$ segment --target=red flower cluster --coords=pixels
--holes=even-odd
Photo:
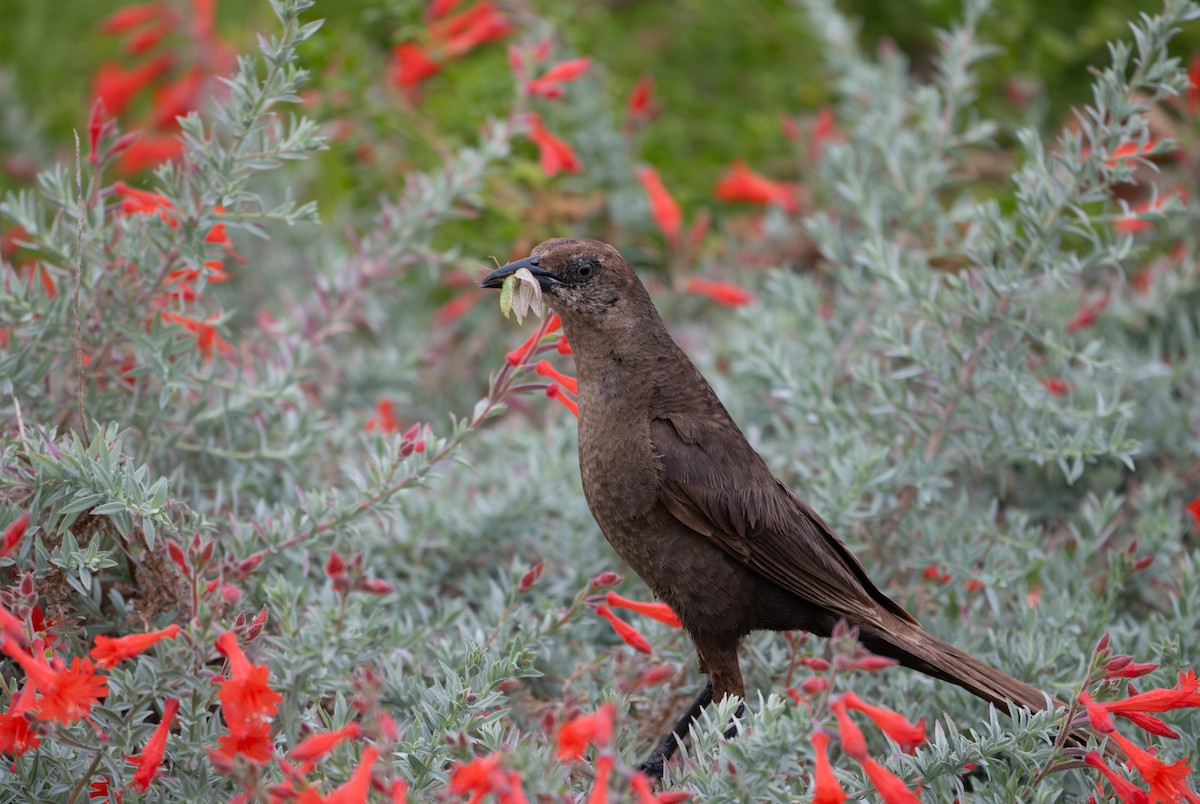
[[[536,78],[531,77],[532,70],[544,62],[550,51],[550,41],[543,41],[534,45],[522,48],[514,46],[509,48],[509,63],[523,95],[551,100],[561,99],[566,93],[566,84],[579,79],[589,68],[591,63],[589,58],[574,58],[555,64]],[[528,135],[539,148],[539,163],[546,176],[553,176],[560,172],[579,173],[584,168],[574,151],[567,142],[547,130],[540,115],[529,111],[524,117]]]
[[[343,595],[351,591],[361,591],[378,595],[386,594],[393,591],[393,586],[385,581],[367,576],[365,570],[365,555],[361,552],[354,554],[349,562],[345,561],[337,550],[332,550],[323,568],[330,579],[334,590]]]
[[[382,433],[389,434],[399,432],[400,426],[395,417],[394,404],[389,400],[381,398],[377,403],[375,414],[368,419],[365,425],[365,430],[369,432],[377,430]],[[414,453],[424,453],[426,445],[424,437],[425,425],[418,423],[412,425],[403,432],[399,451],[402,458]]]
[[[17,647],[13,640],[5,638],[0,650],[22,668],[26,675],[26,685],[37,689],[37,698],[21,711],[31,711],[39,720],[52,721],[67,725],[87,717],[95,704],[107,695],[107,679],[96,674],[94,664],[88,659],[73,658],[70,667],[59,657],[48,663],[43,656],[33,656]]]
[[[1191,771],[1187,758],[1167,764],[1157,756],[1153,749],[1147,751],[1117,731],[1113,716],[1125,718],[1148,733],[1171,739],[1179,739],[1180,735],[1160,719],[1152,715],[1182,708],[1200,708],[1200,680],[1194,670],[1179,673],[1179,683],[1169,688],[1157,688],[1139,693],[1129,684],[1130,693],[1127,697],[1110,701],[1097,701],[1090,692],[1084,691],[1078,697],[1093,728],[1105,735],[1121,748],[1128,760],[1127,766],[1134,768],[1148,786],[1144,790],[1109,766],[1098,752],[1090,752],[1084,759],[1107,779],[1118,799],[1126,804],[1140,804],[1144,802],[1177,802],[1183,800],[1200,804],[1200,795],[1188,787]],[[1101,660],[1106,660],[1100,679],[1135,678],[1153,671],[1158,665],[1136,663],[1127,655],[1110,656],[1109,639],[1106,633],[1095,650]]]
[[[127,172],[139,172],[182,153],[177,120],[203,104],[206,91],[215,85],[214,76],[225,74],[232,65],[233,52],[216,37],[214,21],[215,5],[212,0],[193,0],[190,16],[181,15],[173,3],[149,2],[124,7],[111,14],[99,24],[100,33],[124,37],[124,55],[133,58],[143,57],[158,48],[162,52],[128,68],[110,61],[102,65],[93,82],[93,96],[98,99],[90,126],[93,165],[98,161],[100,139],[106,128],[103,119],[105,113],[116,116],[125,113],[140,95],[152,90],[151,109],[138,125],[150,131],[141,137],[123,138],[119,145],[105,152],[107,156],[120,156],[120,167]],[[191,48],[183,49],[166,41],[176,33],[190,40]],[[191,65],[181,64],[177,54],[182,52],[195,53]]]
[[[830,705],[838,723],[839,737],[843,750],[861,765],[885,804],[919,804],[919,800],[901,779],[869,756],[864,735],[848,713],[852,710],[862,712],[889,737],[899,743],[903,750],[910,752],[925,741],[924,719],[914,725],[898,713],[888,709],[868,704],[851,691],[833,700]],[[847,797],[833,774],[827,758],[828,736],[818,732],[812,736],[815,753],[813,788],[814,802],[825,804],[839,804]]]
[[[535,365],[535,373],[555,381],[546,387],[546,393],[548,397],[556,399],[574,415],[578,418],[578,405],[574,398],[578,396],[578,384],[576,379],[563,374],[554,369],[548,361],[542,360]]]
[[[446,62],[460,57],[483,44],[505,38],[515,30],[515,26],[489,1],[479,2],[457,14],[451,14],[457,4],[457,0],[432,0],[427,7],[427,23],[425,41],[399,43],[393,49],[389,79],[398,88],[409,91],[439,72]]]
[[[209,749],[210,756],[216,761],[232,761],[237,755],[253,763],[265,763],[271,758],[274,748],[269,731],[269,718],[275,714],[282,697],[268,687],[268,666],[251,664],[238,643],[236,634],[229,630],[216,639],[217,650],[228,660],[230,676],[217,680],[223,717],[230,734],[219,739],[219,749]]]
[[[473,794],[472,801],[479,802],[488,794],[494,795],[497,804],[529,804],[521,785],[522,780],[519,772],[507,770],[500,766],[501,755],[497,752],[485,757],[478,757],[464,764],[457,765],[452,771],[449,784],[450,792],[458,795]]]
[[[199,298],[201,291],[200,282],[223,282],[232,278],[223,269],[223,252],[238,257],[232,248],[224,223],[214,223],[206,232],[204,242],[210,258],[199,264],[184,267],[170,272],[165,290],[152,299],[152,305],[161,308],[177,307],[179,302],[190,303]],[[154,216],[174,229],[181,225],[179,213],[170,199],[161,194],[134,188],[119,180],[112,187],[110,192],[119,199],[118,214],[125,216]],[[203,320],[162,308],[160,315],[163,322],[180,327],[195,340],[198,351],[209,361],[216,352],[228,356],[234,353],[232,345],[217,334],[216,323],[221,319],[221,313],[216,313]],[[121,369],[125,375],[134,368],[131,359],[128,366]],[[217,215],[223,215],[226,210],[218,206],[212,211]],[[124,265],[125,271],[136,272],[134,266]]]
[[[611,703],[605,703],[591,715],[579,715],[564,723],[559,729],[556,736],[557,756],[563,760],[577,760],[582,758],[589,742],[597,747],[605,747],[613,738],[613,726],[615,715],[615,706]]]

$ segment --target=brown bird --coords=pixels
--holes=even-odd
[[[974,659],[926,632],[912,615],[876,587],[861,564],[827,523],[768,469],[689,358],[672,339],[643,285],[615,248],[591,239],[557,239],[542,242],[529,257],[493,270],[480,285],[499,289],[506,277],[525,267],[535,276],[550,307],[559,315],[577,366],[579,454],[583,488],[591,512],[613,548],[675,613],[693,640],[708,683],[692,706],[641,767],[657,777],[694,719],[710,701],[729,695],[745,698],[737,651],[740,640],[754,630],[803,630],[826,637],[841,619],[855,627],[865,648],[935,678],[953,683],[1007,712],[1011,704],[1037,711],[1048,706],[1044,692]]]

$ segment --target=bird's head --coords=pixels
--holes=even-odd
[[[506,278],[522,268],[528,269],[538,282],[548,303],[569,327],[573,321],[588,322],[589,326],[604,328],[605,320],[632,302],[650,301],[637,275],[620,254],[610,245],[594,240],[579,238],[556,238],[544,242],[533,249],[531,256],[505,265],[492,272],[481,281],[483,288],[500,288]]]

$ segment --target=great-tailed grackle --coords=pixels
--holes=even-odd
[[[552,239],[537,246],[529,257],[501,267],[484,278],[481,286],[495,289],[520,268],[527,268],[539,283],[550,307],[559,315],[574,356],[578,377],[579,455],[584,493],[595,519],[615,550],[677,615],[694,642],[708,684],[690,710],[641,767],[657,777],[702,706],[728,695],[745,697],[737,652],[740,639],[755,629],[804,630],[826,637],[840,619],[857,628],[860,641],[870,650],[933,677],[957,685],[1006,711],[1011,704],[1039,711],[1048,705],[1044,692],[976,660],[924,631],[917,620],[875,586],[862,565],[830,527],[769,469],[742,434],[706,380],[670,336],[641,281],[620,254],[608,244],[586,239]]]

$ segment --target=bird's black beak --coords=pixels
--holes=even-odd
[[[539,259],[538,254],[506,264],[487,275],[480,283],[480,287],[497,289],[501,288],[505,279],[520,269],[525,267],[536,279],[544,292],[554,285],[561,284],[560,280],[547,270],[538,267]]]

